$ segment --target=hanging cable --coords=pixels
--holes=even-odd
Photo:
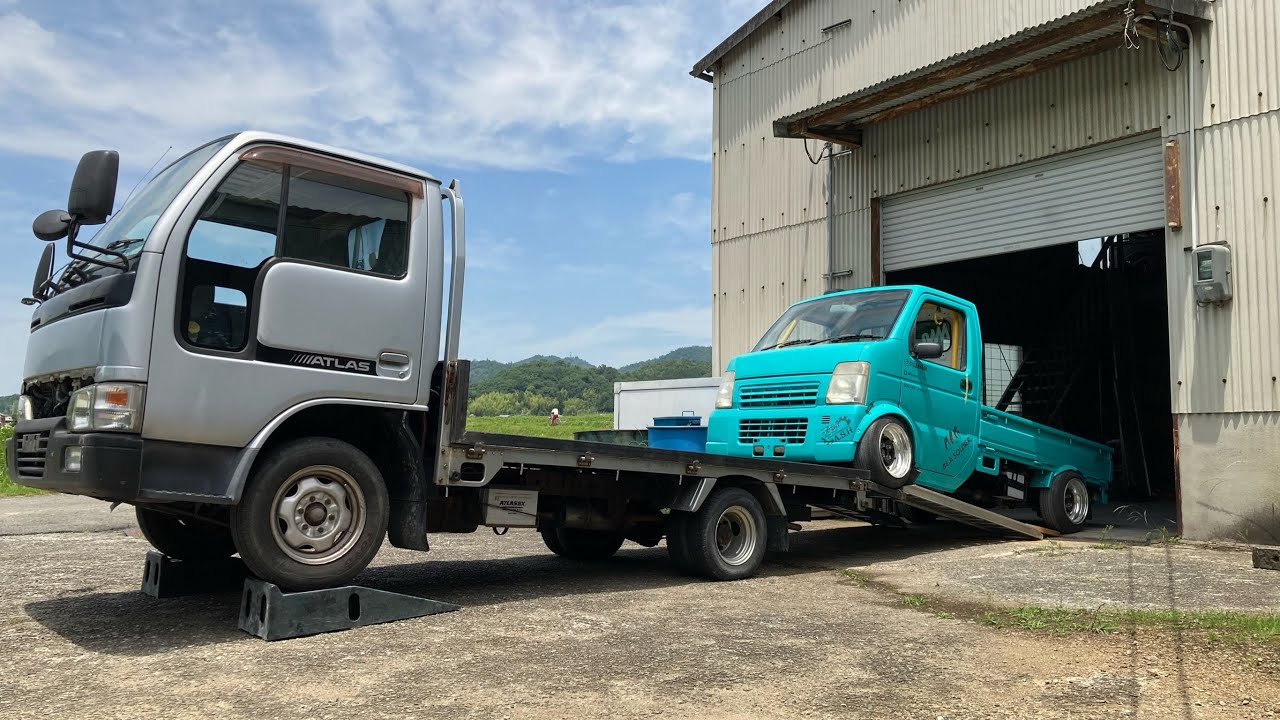
[[[1131,50],[1135,50],[1139,49],[1138,34],[1136,19],[1137,14],[1134,8],[1134,0],[1128,0],[1127,5],[1123,12],[1125,19],[1125,23],[1123,32],[1125,48]]]
[[[808,144],[808,137],[803,138],[804,148],[809,161],[814,165],[818,165],[822,160],[829,156],[832,150],[832,143],[827,143],[819,153],[818,157],[815,159],[811,153]]]
[[[1170,1],[1170,8],[1168,17],[1164,21],[1153,11],[1151,15],[1156,24],[1158,33],[1163,24],[1163,36],[1158,35],[1157,48],[1165,69],[1171,72],[1179,70],[1183,63],[1186,54],[1187,46],[1183,44],[1181,37],[1175,32],[1173,5]]]

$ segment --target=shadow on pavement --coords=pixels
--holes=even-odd
[[[498,559],[440,560],[369,567],[351,583],[473,607],[543,598],[656,589],[706,582],[676,573],[669,563],[665,548],[627,548],[605,563],[583,563],[558,558],[550,553]],[[157,600],[137,592],[97,593],[32,602],[24,606],[29,616],[47,628],[86,650],[116,655],[148,655],[180,648],[250,639],[238,627],[238,588],[228,592]],[[794,533],[791,552],[767,562],[761,575],[777,577],[806,574],[990,542],[991,537],[960,525],[944,523],[906,530],[858,525]]]

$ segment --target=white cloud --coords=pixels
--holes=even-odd
[[[710,86],[687,75],[692,63],[718,41],[746,11],[746,3],[719,10],[691,0],[624,5],[596,2],[423,3],[403,0],[340,3],[313,0],[290,12],[290,22],[277,22],[282,10],[217,13],[181,4],[121,5],[109,20],[86,19],[92,37],[78,37],[12,10],[0,15],[0,104],[9,109],[0,151],[71,158],[93,145],[118,147],[126,163],[145,168],[169,142],[181,150],[217,133],[248,126],[291,133],[420,162],[524,169],[566,168],[579,158],[624,161],[657,157],[709,158]]]
[[[467,357],[514,361],[534,354],[574,355],[595,363],[619,366],[646,359],[671,348],[708,342],[711,324],[710,311],[708,306],[688,306],[662,310],[606,316],[594,322],[568,327],[559,332],[540,333],[520,321],[520,316],[502,314],[468,315],[463,351]]]

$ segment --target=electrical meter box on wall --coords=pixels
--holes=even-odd
[[[1230,248],[1224,244],[1200,245],[1193,249],[1193,288],[1197,304],[1222,304],[1232,299],[1231,276],[1231,257]]]

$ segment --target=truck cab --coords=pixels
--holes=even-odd
[[[68,210],[44,213],[33,227],[40,240],[65,240],[70,262],[61,274],[49,275],[48,253],[33,285],[33,312],[15,433],[7,452],[11,477],[24,485],[136,504],[143,532],[173,555],[234,552],[228,531],[255,467],[272,455],[290,475],[271,489],[275,518],[244,528],[297,564],[296,586],[308,586],[308,570],[358,560],[324,574],[326,582],[366,563],[380,543],[363,539],[362,527],[387,526],[388,496],[413,494],[393,479],[385,491],[356,480],[349,466],[353,441],[314,442],[306,462],[282,460],[279,453],[295,439],[335,434],[324,426],[343,426],[366,441],[361,463],[388,471],[400,462],[392,437],[421,444],[427,432],[422,419],[404,413],[426,410],[440,351],[446,202],[460,228],[461,206],[457,194],[423,171],[305,141],[261,132],[245,132],[211,141],[171,163],[112,215],[118,155],[103,151],[85,155],[73,181]],[[76,236],[93,225],[101,225],[89,241]]]
[[[1091,500],[1105,499],[1111,473],[1110,448],[983,405],[983,340],[977,307],[962,298],[924,286],[892,286],[831,293],[791,305],[767,330],[751,352],[735,357],[729,364],[708,427],[708,453],[830,464],[850,464],[869,471],[874,482],[895,489],[912,483],[976,501],[1030,503],[1056,531],[1077,530],[1088,517]]]

